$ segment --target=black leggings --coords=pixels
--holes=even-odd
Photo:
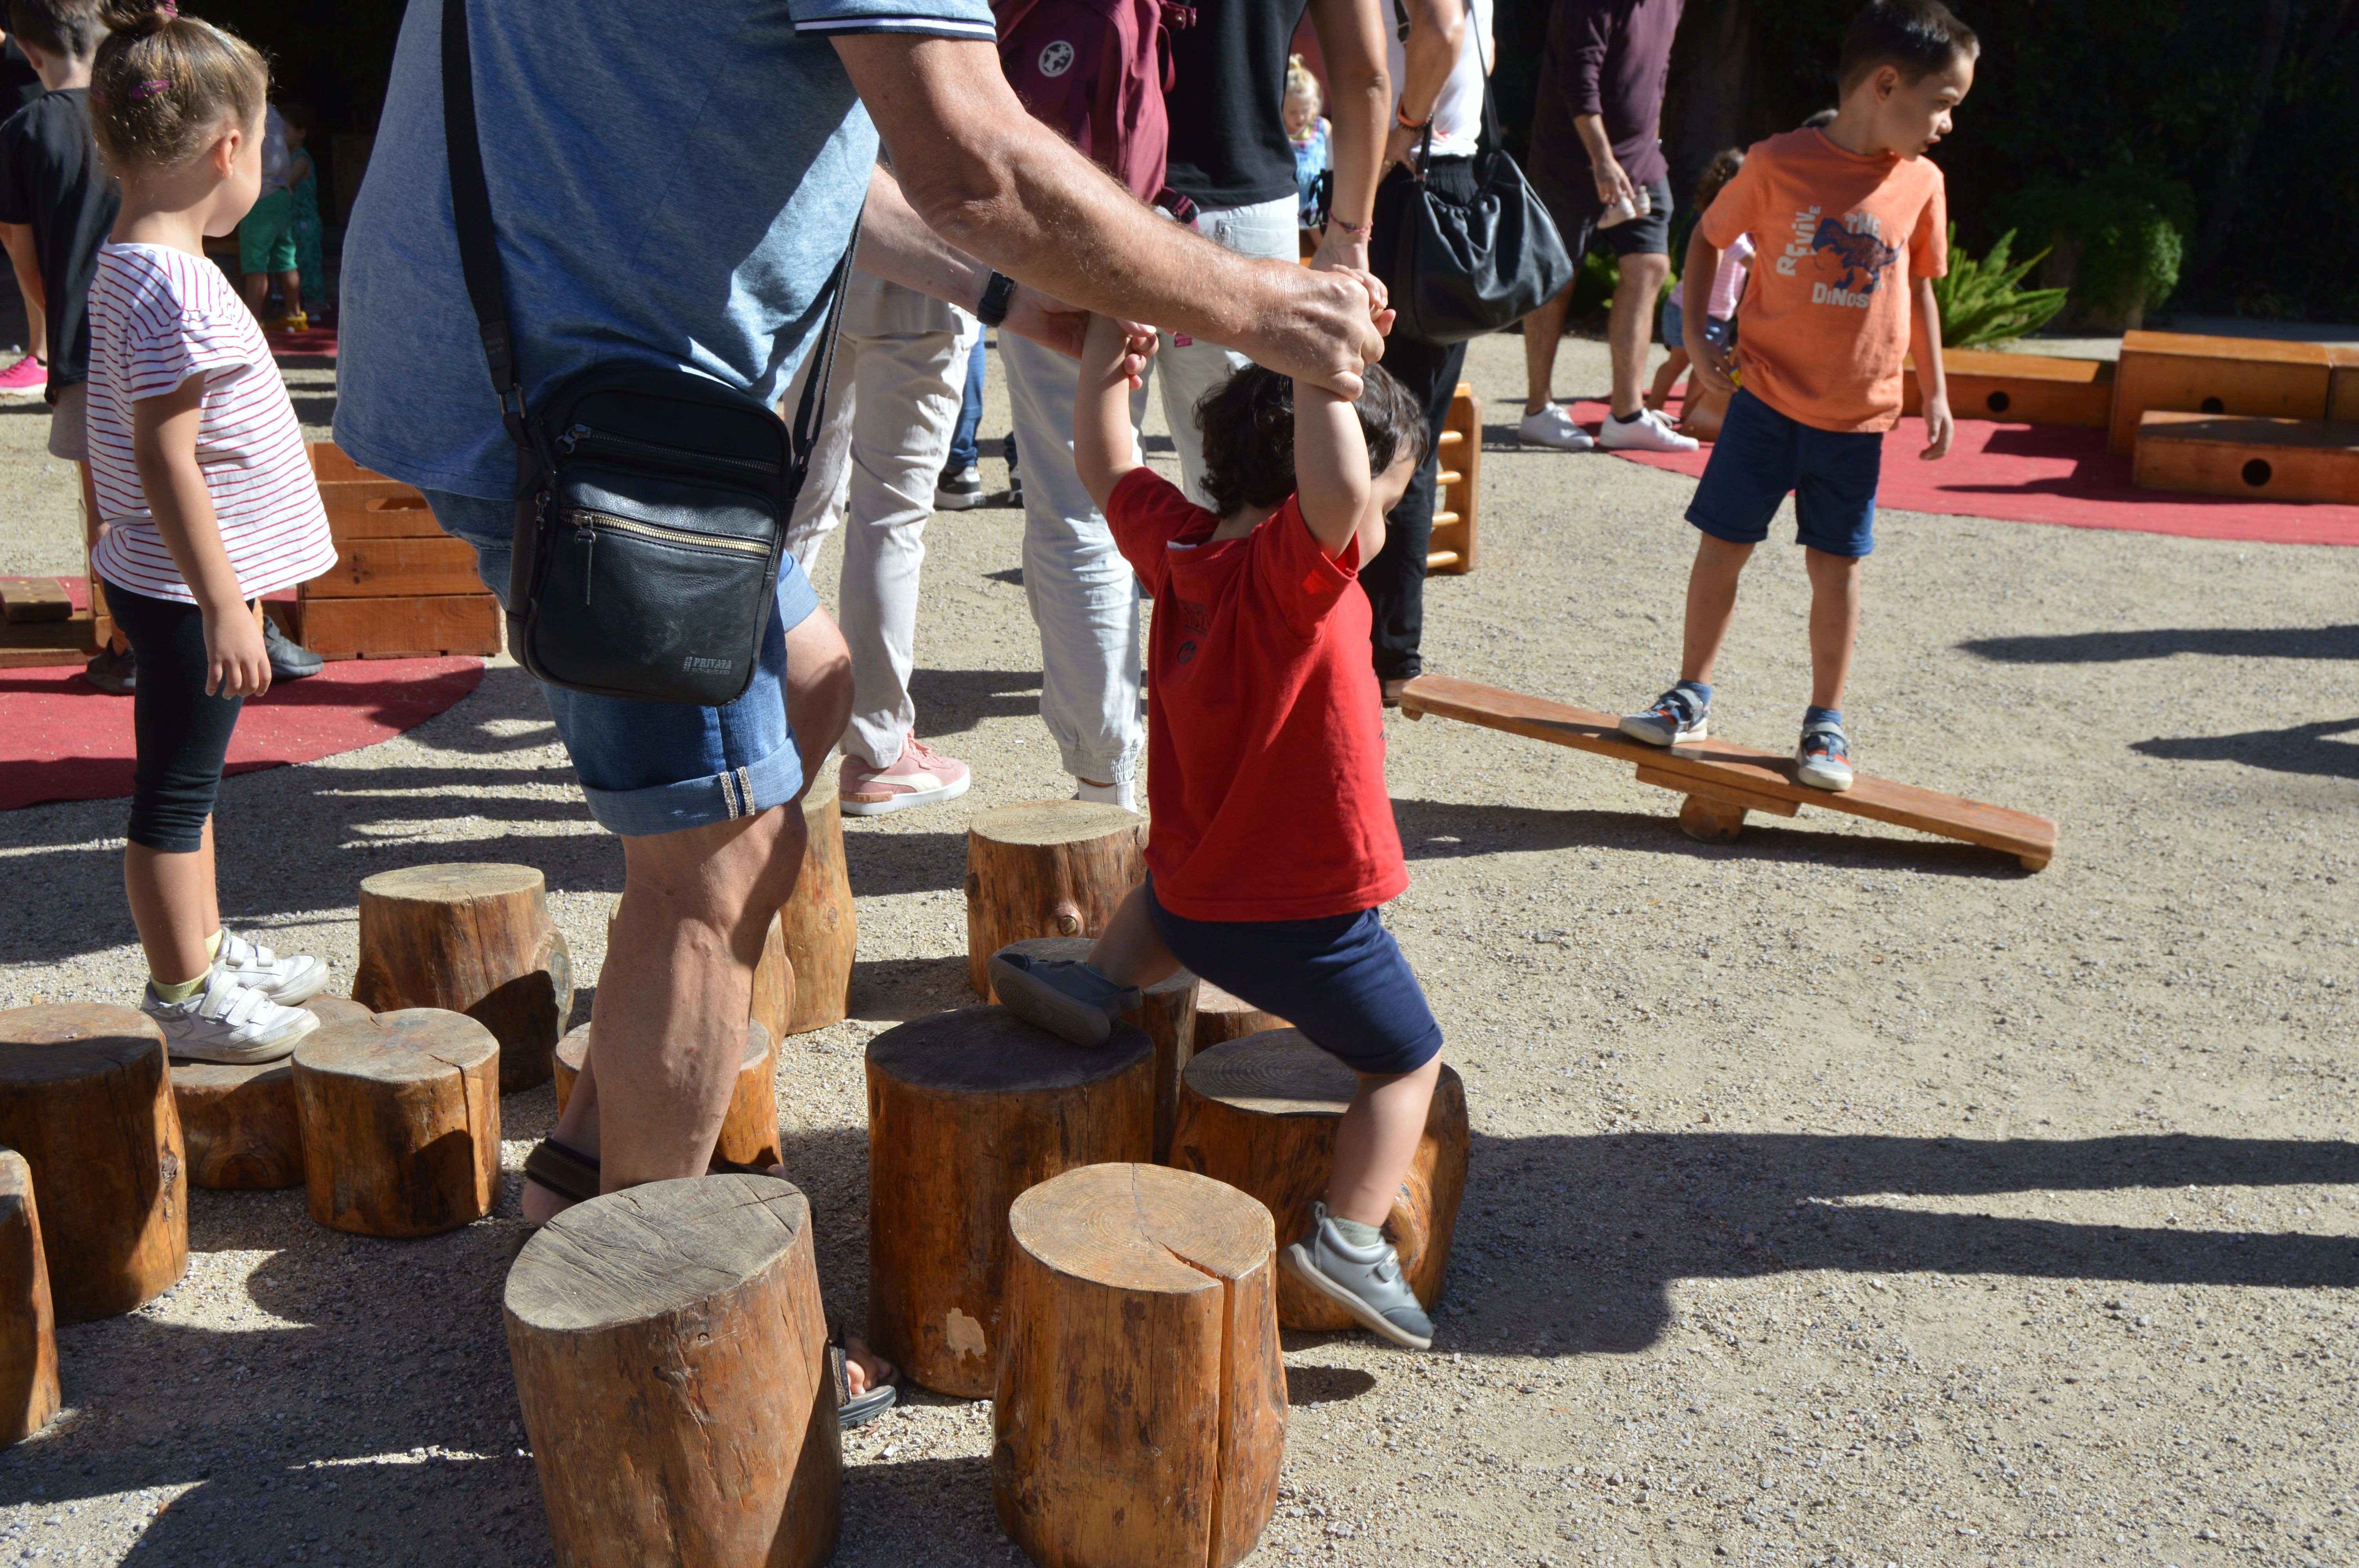
[[[150,598],[105,580],[103,589],[109,611],[125,634],[136,658],[134,706],[136,759],[127,838],[132,842],[165,853],[194,853],[201,848],[203,828],[214,807],[227,748],[244,699],[205,695],[208,661],[201,611],[194,604]]]

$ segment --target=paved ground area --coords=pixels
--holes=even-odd
[[[1473,1167],[1435,1353],[1413,1357],[1354,1336],[1288,1336],[1291,1415],[1283,1499],[1254,1563],[2335,1563],[2354,1555],[2353,1325],[2359,1314],[2359,1115],[2351,1081],[2359,933],[2359,555],[1886,514],[1848,712],[1867,770],[2053,816],[2062,845],[2049,871],[1816,811],[1705,848],[1675,832],[1669,797],[1601,760],[1445,723],[1390,721],[1391,781],[1415,884],[1388,914],[1431,991],[1475,1114]],[[370,1243],[312,1227],[299,1194],[195,1194],[189,1277],[144,1311],[60,1334],[68,1415],[0,1459],[0,1563],[533,1564],[549,1553],[497,1314],[503,1269],[522,1241],[513,1173],[553,1109],[545,1087],[505,1103],[510,1181],[499,1217],[436,1240]],[[791,1173],[817,1200],[828,1292],[858,1321],[866,1267],[861,1049],[890,1022],[963,1002],[962,831],[970,809],[1057,793],[1012,512],[984,511],[934,526],[918,680],[921,733],[977,768],[967,801],[850,828],[862,932],[853,1021],[788,1043],[778,1087]],[[224,909],[241,932],[353,964],[354,884],[375,869],[459,858],[540,865],[584,979],[595,977],[620,856],[589,823],[531,682],[506,665],[451,712],[368,751],[228,781],[219,819]],[[1518,342],[1478,343],[1470,375],[1491,406],[1479,573],[1432,584],[1428,652],[1444,671],[1614,709],[1648,698],[1671,675],[1686,560],[1685,479],[1612,460],[1505,448],[1522,380]],[[142,973],[116,880],[123,805],[102,801],[0,816],[0,1001],[131,1000]],[[951,1565],[1012,1561],[990,1512],[988,1408],[924,1396],[851,1442],[841,1563]],[[1736,740],[1790,745],[1805,695],[1801,562],[1774,547],[1753,568],[1714,719]],[[0,416],[0,566],[62,569],[73,556],[70,492],[27,416]],[[1598,392],[1601,351],[1569,342],[1559,390]],[[313,374],[298,394],[320,418],[331,391]]]

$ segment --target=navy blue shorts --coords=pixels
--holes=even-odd
[[[1884,437],[1879,432],[1830,432],[1792,420],[1741,388],[1732,400],[1700,485],[1686,514],[1687,520],[1710,535],[1734,544],[1757,544],[1767,536],[1769,524],[1787,492],[1796,495],[1799,544],[1832,555],[1861,558],[1871,553]]]
[[[1392,1075],[1414,1072],[1439,1054],[1442,1035],[1410,966],[1374,909],[1318,919],[1261,922],[1201,922],[1174,915],[1156,902],[1150,877],[1147,887],[1148,913],[1164,943],[1189,970],[1254,1006],[1287,1020],[1309,1039],[1361,1074]]]

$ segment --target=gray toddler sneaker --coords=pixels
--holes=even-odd
[[[1381,1239],[1374,1249],[1357,1249],[1344,1240],[1321,1201],[1311,1203],[1313,1226],[1310,1235],[1285,1249],[1284,1262],[1304,1283],[1336,1303],[1364,1327],[1401,1346],[1420,1350],[1430,1348],[1434,1330],[1430,1320],[1403,1277],[1395,1248]]]
[[[987,967],[992,987],[1001,1003],[1023,1019],[1075,1044],[1093,1047],[1104,1044],[1115,1019],[1144,1005],[1139,989],[1117,985],[1088,963],[1075,960],[1041,959],[1005,947],[992,956]]]

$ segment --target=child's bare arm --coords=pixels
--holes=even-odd
[[[1303,517],[1315,540],[1330,557],[1340,557],[1368,518],[1373,485],[1366,441],[1353,404],[1319,385],[1297,379],[1293,390],[1297,491]],[[1362,537],[1361,560],[1365,561],[1381,548],[1381,518],[1375,521],[1375,537]]]
[[[172,391],[133,402],[133,451],[141,489],[158,533],[201,611],[208,658],[206,694],[234,697],[259,695],[268,689],[271,673],[261,630],[249,611],[221,537],[217,517],[195,450],[205,378],[197,373]]]
[[[1930,276],[1912,277],[1910,351],[1916,364],[1928,442],[1919,458],[1928,460],[1941,459],[1950,451],[1954,434],[1954,423],[1947,399],[1939,309]]]
[[[1099,510],[1103,512],[1115,487],[1138,464],[1131,419],[1132,379],[1127,367],[1131,343],[1125,326],[1112,318],[1093,315],[1090,319],[1082,352],[1074,406],[1073,450],[1076,472]]]
[[[1681,279],[1682,339],[1697,376],[1705,387],[1729,396],[1735,391],[1727,357],[1719,346],[1711,341],[1707,331],[1711,294],[1723,251],[1706,241],[1700,222],[1690,236]]]

